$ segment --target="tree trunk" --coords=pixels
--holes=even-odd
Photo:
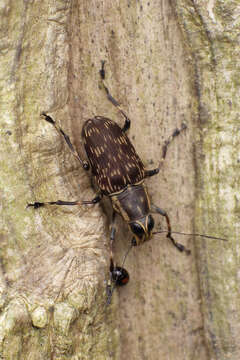
[[[2,311],[0,322],[0,353],[2,359],[95,359],[129,359],[212,360],[239,359],[240,353],[238,338],[240,319],[239,311],[238,262],[237,240],[239,219],[239,154],[238,91],[239,33],[237,1],[222,2],[215,0],[209,2],[181,0],[144,2],[126,1],[17,1],[3,0],[0,8],[1,28],[1,95],[0,99],[1,117],[1,247],[0,303]],[[89,200],[94,197],[90,177],[71,154],[65,143],[52,126],[40,118],[40,113],[44,111],[53,117],[69,136],[82,155],[81,129],[85,120],[96,115],[108,116],[119,124],[123,123],[116,110],[107,100],[99,78],[100,60],[106,60],[106,81],[114,97],[120,102],[132,121],[129,136],[148,170],[158,165],[164,140],[184,122],[188,127],[170,146],[165,164],[159,175],[146,181],[152,202],[168,211],[173,230],[202,233],[228,238],[227,242],[174,235],[175,239],[191,249],[191,256],[178,252],[163,234],[155,235],[152,240],[131,251],[125,265],[130,274],[130,284],[115,291],[111,306],[106,306],[105,280],[109,278],[109,220],[102,205],[76,207],[50,206],[34,210],[25,206],[35,201]],[[127,226],[119,219],[114,253],[117,261],[121,262],[131,239]],[[165,228],[164,219],[155,217],[155,229]]]

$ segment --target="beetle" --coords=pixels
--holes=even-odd
[[[113,252],[113,245],[115,238],[116,229],[115,222],[116,214],[119,214],[128,225],[129,229],[133,236],[130,247],[137,246],[152,238],[154,226],[154,220],[151,213],[158,213],[166,219],[167,229],[167,236],[175,247],[181,252],[191,253],[183,245],[175,241],[172,235],[170,220],[168,214],[162,209],[155,205],[151,204],[144,179],[158,174],[163,164],[166,157],[168,147],[173,139],[186,129],[186,125],[183,123],[180,129],[176,129],[173,133],[164,143],[162,149],[162,154],[158,168],[147,170],[128,137],[126,133],[130,127],[131,121],[121,107],[117,100],[114,99],[105,83],[105,71],[104,67],[105,61],[102,61],[102,65],[99,72],[103,87],[106,93],[108,100],[114,105],[125,120],[123,127],[121,127],[111,119],[101,116],[96,116],[85,121],[82,130],[82,138],[87,157],[87,161],[82,159],[72,144],[69,137],[50,116],[45,113],[40,114],[44,120],[52,124],[61,136],[63,136],[72,154],[77,158],[84,170],[88,171],[90,168],[98,190],[97,194],[92,200],[86,201],[67,201],[59,200],[51,202],[35,202],[27,205],[35,209],[47,205],[71,205],[94,204],[100,202],[103,196],[109,197],[112,207],[112,216],[110,236],[110,282],[107,286],[108,302],[110,302],[112,292],[115,286],[119,286],[127,284],[129,280],[129,275],[126,269],[122,266],[117,266],[114,261]],[[126,255],[123,262],[124,265]]]

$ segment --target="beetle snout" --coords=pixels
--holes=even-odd
[[[154,220],[151,214],[150,214],[145,217],[135,221],[129,223],[129,227],[134,236],[132,240],[132,244],[133,246],[137,246],[146,241],[150,240],[152,236],[152,231],[154,227]]]

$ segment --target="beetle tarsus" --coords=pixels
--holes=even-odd
[[[124,114],[122,114],[125,118],[125,122],[123,127],[122,130],[123,132],[127,132],[125,131],[129,130],[131,123],[130,119]]]
[[[167,234],[167,238],[169,238],[172,242],[175,247],[181,252],[185,252],[188,256],[189,254],[190,256],[191,252],[190,250],[185,248],[185,246],[180,243],[176,242],[171,235],[171,233],[169,233]]]
[[[105,78],[105,72],[104,68],[105,62],[106,61],[102,60],[101,63],[102,66],[99,72],[102,80],[106,79]]]
[[[48,115],[44,112],[42,112],[41,115],[41,117],[44,117],[44,120],[54,125],[55,125],[55,121]]]
[[[36,202],[34,203],[30,203],[27,205],[27,209],[29,207],[34,207],[32,208],[37,209],[44,206],[45,204],[41,202]]]
[[[183,130],[187,129],[187,125],[184,123],[182,123],[181,128],[181,130]]]

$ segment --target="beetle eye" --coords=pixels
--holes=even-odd
[[[130,224],[131,231],[136,235],[137,235],[137,237],[141,238],[144,234],[145,233],[143,227],[139,224],[135,222],[134,222]]]
[[[150,216],[149,214],[148,219],[147,226],[148,232],[151,232],[154,226],[154,220],[151,214]]]

